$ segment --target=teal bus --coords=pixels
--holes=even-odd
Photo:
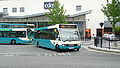
[[[14,44],[18,44],[31,43],[32,41],[32,32],[33,30],[32,29],[24,28],[0,28],[0,43]]]
[[[81,47],[80,36],[78,28],[76,24],[58,24],[54,25],[46,27],[38,28],[34,29],[34,33],[33,44],[38,47],[43,47],[56,50],[56,51],[67,50],[71,50],[71,49],[79,51],[79,50]]]

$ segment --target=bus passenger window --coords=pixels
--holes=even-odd
[[[0,33],[0,37],[3,37],[3,35],[4,34]]]

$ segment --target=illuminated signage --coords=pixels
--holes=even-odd
[[[54,2],[44,2],[44,9],[53,8],[54,6]]]
[[[0,29],[0,31],[12,31],[12,29]]]
[[[75,25],[59,25],[60,28],[77,28],[77,26]]]

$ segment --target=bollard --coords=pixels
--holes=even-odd
[[[109,50],[110,48],[110,38],[108,39],[109,43]]]
[[[102,37],[100,38],[101,42],[101,49],[102,47]]]
[[[96,41],[96,37],[94,37],[94,46],[98,47],[97,46]]]
[[[96,48],[99,43],[99,39],[100,38],[96,37],[94,39],[94,46],[96,46]]]
[[[94,46],[98,47],[97,46],[97,37],[95,37],[94,40]]]

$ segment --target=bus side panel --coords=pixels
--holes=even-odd
[[[55,45],[54,45],[50,42],[50,40],[47,40],[47,39],[39,39],[39,40],[35,40],[34,44],[37,44],[37,41],[39,42],[39,46],[41,46],[41,47],[50,48],[50,49],[55,49]],[[36,43],[35,43],[36,42]]]
[[[32,43],[32,40],[30,40],[26,38],[16,38],[16,43]]]
[[[10,44],[12,40],[15,40],[17,44],[20,43],[30,43],[31,41],[26,40],[22,40],[18,38],[12,38],[4,37],[0,37],[0,43],[6,43]]]
[[[1,39],[0,43],[5,43],[10,44],[13,39],[14,41],[15,39],[16,43],[20,43],[21,42],[20,39],[16,38],[13,38],[4,37],[0,38],[0,41]]]
[[[11,38],[0,37],[0,43],[10,43],[11,42]]]
[[[40,41],[39,41],[41,46],[44,47],[48,48],[55,49],[55,45],[54,45],[49,41],[51,40],[44,39],[40,39]]]

